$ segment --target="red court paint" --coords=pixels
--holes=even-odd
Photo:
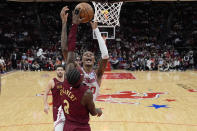
[[[109,88],[105,88],[107,89],[102,89],[105,90],[112,90]]]
[[[145,99],[149,98],[147,99],[153,98],[157,98],[160,96],[158,95],[165,94],[167,93],[163,92],[149,93],[145,93],[141,94],[143,93],[139,93],[132,91],[121,91],[123,92],[113,93],[115,94],[100,95],[97,97],[98,100],[112,98],[118,98],[133,99]]]
[[[104,79],[137,79],[130,73],[104,73],[103,78]]]
[[[164,101],[172,102],[173,101],[177,101],[174,99],[167,99]]]
[[[163,94],[167,94],[167,92],[161,92],[145,93],[137,93],[133,91],[121,91],[123,92],[113,93],[115,94],[110,94],[102,95],[102,94],[97,97],[97,101],[102,102],[109,103],[124,104],[141,104],[138,102],[131,102],[127,100],[135,100],[150,99],[155,99],[159,98],[159,96]]]
[[[197,90],[195,89],[188,89],[189,92],[197,92]]]

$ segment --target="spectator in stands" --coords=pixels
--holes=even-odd
[[[39,71],[40,70],[40,66],[37,61],[34,61],[32,65],[32,71]]]
[[[152,65],[151,67],[152,62],[150,58],[148,58],[147,63],[148,70],[152,70]]]
[[[1,57],[0,62],[0,73],[5,73],[6,69],[6,65],[5,61],[3,57]]]
[[[15,69],[17,68],[17,56],[18,56],[15,51],[11,54],[12,68]]]
[[[47,67],[46,65],[48,71],[53,71],[54,70],[54,66],[52,61],[51,58],[49,58],[47,63]]]
[[[177,57],[175,57],[174,62],[174,66],[175,70],[179,70],[180,68],[180,62]]]
[[[8,58],[6,61],[6,71],[8,71],[12,70],[12,63],[10,59]]]
[[[29,63],[27,59],[25,59],[21,61],[21,64],[22,68],[21,66],[22,70],[26,71],[29,70]]]
[[[23,60],[27,59],[26,53],[23,53],[22,57],[22,61]]]
[[[113,69],[118,69],[119,61],[116,57],[111,57],[110,60],[111,66],[112,64]]]

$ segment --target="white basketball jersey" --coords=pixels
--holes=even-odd
[[[93,96],[93,100],[96,101],[96,99],[99,94],[99,87],[100,89],[98,82],[97,81],[97,77],[95,71],[89,72],[91,73],[86,73],[82,67],[82,70],[84,74],[84,78],[83,83],[84,83],[88,86],[90,86],[88,87],[92,90]]]

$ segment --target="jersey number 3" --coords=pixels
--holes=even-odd
[[[96,87],[90,87],[90,91],[91,90],[94,95],[96,91]]]
[[[66,100],[64,100],[65,107],[64,105],[64,107],[65,113],[69,114],[69,102]]]

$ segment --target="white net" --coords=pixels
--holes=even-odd
[[[95,8],[94,21],[97,22],[108,25],[109,26],[118,26],[120,25],[119,20],[120,13],[121,7],[123,2],[108,3],[106,2],[102,3],[93,1],[94,2],[92,2]]]

